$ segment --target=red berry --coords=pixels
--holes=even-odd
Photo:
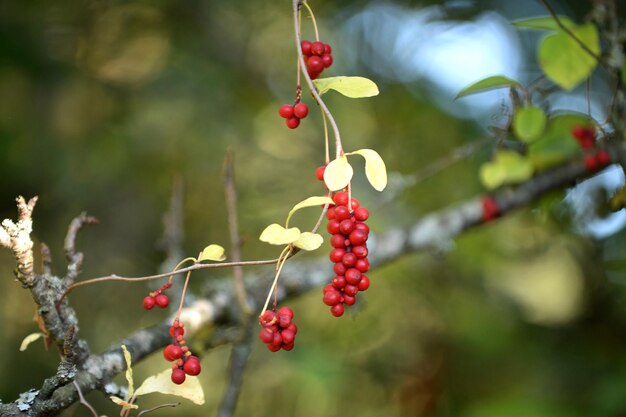
[[[500,212],[495,201],[489,196],[483,196],[481,201],[483,210],[483,222],[487,222],[499,216]]]
[[[165,359],[169,361],[172,361],[180,359],[183,355],[183,351],[181,347],[175,344],[170,344],[164,349],[163,354]]]
[[[274,325],[277,321],[277,314],[270,310],[266,310],[259,318],[259,320],[260,324],[264,327],[268,327]]]
[[[352,198],[351,201],[351,206],[352,210],[355,210],[360,207],[360,203],[359,202],[356,198]]]
[[[352,253],[353,253],[359,258],[363,258],[367,257],[368,253],[368,251],[367,247],[364,243],[363,245],[353,246],[352,249]]]
[[[280,345],[278,346],[271,344],[266,344],[267,348],[272,352],[276,352],[281,349],[281,347]]]
[[[349,219],[350,217],[350,212],[348,208],[343,205],[339,205],[335,207],[335,218],[340,221]]]
[[[368,238],[368,234],[362,230],[355,229],[350,233],[349,238],[351,244],[354,245],[361,245],[366,242]]]
[[[336,219],[332,219],[334,220],[330,220],[327,225],[327,231],[331,234],[335,234],[339,233],[339,228],[340,222]],[[335,215],[337,215],[337,211],[335,208]]]
[[[342,259],[342,263],[347,267],[351,267],[354,266],[357,260],[357,256],[353,253],[349,252],[347,254],[346,252]]]
[[[155,298],[151,296],[146,296],[143,301],[143,305],[144,309],[149,310],[153,308],[155,304]]]
[[[321,71],[319,72],[313,71],[308,68],[307,69],[307,73],[308,73],[310,78],[313,80],[317,79],[321,73]]]
[[[195,356],[189,356],[185,361],[183,368],[185,373],[189,375],[195,376],[199,374],[201,371],[201,367],[199,359]]]
[[[333,58],[332,55],[328,54],[324,54],[322,57],[322,60],[324,68],[327,68],[331,66],[333,62]]]
[[[169,298],[167,295],[163,294],[158,294],[155,298],[156,305],[161,308],[165,308],[168,306],[169,302]]]
[[[301,102],[296,104],[293,108],[293,112],[294,116],[300,119],[306,118],[308,114],[309,110],[307,105]]]
[[[355,225],[355,229],[357,230],[361,230],[368,234],[369,234],[370,230],[369,226],[367,224],[359,222],[358,221]]]
[[[586,135],[586,128],[585,128],[582,126],[574,126],[571,131],[572,136],[577,139],[583,139]]]
[[[330,291],[334,291],[335,289],[332,284],[328,284],[323,287],[323,293],[329,292]]]
[[[357,269],[355,268],[351,268],[346,271],[345,278],[348,284],[353,285],[358,285],[361,280],[362,276],[361,272]]]
[[[609,153],[605,150],[600,150],[596,155],[596,160],[598,164],[602,166],[607,165],[611,162],[611,158]]]
[[[311,53],[319,56],[323,55],[325,51],[325,44],[319,41],[317,41],[312,43],[311,49]]]
[[[337,304],[336,304],[330,308],[331,313],[333,316],[338,317],[342,316],[344,313],[344,309],[343,304],[339,303]]]
[[[184,371],[182,369],[176,368],[177,369],[173,369],[171,377],[172,382],[178,385],[182,384],[185,380],[186,376]]]
[[[364,273],[368,271],[370,266],[368,261],[367,258],[361,258],[357,260],[355,264],[355,268],[359,270],[360,272]]]
[[[324,67],[323,60],[318,56],[313,55],[308,58],[307,63],[307,68],[309,72],[317,73],[321,73],[323,71]]]
[[[584,159],[584,163],[587,170],[592,171],[598,168],[598,162],[595,156],[593,155],[585,155]]]
[[[304,40],[301,42],[301,46],[302,52],[304,55],[311,55],[311,50],[312,44],[310,41]]]
[[[273,332],[266,328],[262,328],[259,334],[259,339],[264,343],[271,343],[273,340]]]
[[[288,128],[293,129],[297,128],[298,127],[300,123],[300,119],[294,116],[295,117],[293,117],[286,119],[286,124]]]
[[[284,118],[287,119],[293,117],[294,113],[294,108],[292,105],[286,104],[282,105],[279,109],[279,115]]]
[[[295,344],[293,342],[289,344],[284,344],[282,345],[282,349],[286,351],[290,351],[294,348]]]
[[[285,306],[278,309],[279,310],[275,313],[278,315],[285,315],[289,317],[289,318],[293,318],[294,316],[293,310],[289,307],[287,306]]]
[[[291,324],[292,318],[293,317],[286,314],[278,314],[278,323],[281,328],[286,328]]]
[[[355,227],[355,223],[351,220],[350,219],[346,219],[346,220],[341,221],[339,228],[340,232],[344,234],[344,235],[348,235],[353,231]]]
[[[346,266],[341,262],[336,262],[333,269],[336,275],[344,275],[347,270]]]
[[[349,306],[354,305],[356,302],[356,296],[354,296],[344,295],[344,303]]]
[[[341,248],[336,248],[331,251],[329,256],[330,260],[334,263],[341,262],[343,258],[346,253],[345,249]]]
[[[365,221],[367,220],[369,216],[369,212],[368,211],[365,207],[360,207],[354,210],[354,217],[359,221]]]
[[[288,345],[293,343],[295,338],[295,334],[292,332],[286,329],[284,330],[283,330],[281,334],[283,342],[283,344],[284,344]]]
[[[293,323],[292,322],[286,330],[292,331],[294,335],[297,334],[297,326]]]
[[[316,178],[321,181],[325,180],[324,179],[324,174],[326,166],[327,165],[321,165],[323,166],[319,166],[316,170]]]
[[[357,286],[356,285],[348,284],[344,287],[344,293],[350,296],[353,296],[357,294],[358,292],[359,291]]]
[[[280,346],[282,343],[282,338],[281,333],[277,332],[276,331],[273,335],[273,340],[271,344],[278,346]]]
[[[347,206],[349,201],[348,197],[348,193],[343,191],[341,191],[335,193],[332,198],[334,202],[338,205]]]
[[[332,49],[330,45],[326,43],[324,45],[324,54],[330,54],[332,53]]]
[[[331,246],[335,248],[344,248],[345,246],[344,244],[345,240],[344,236],[341,234],[335,234],[331,237],[330,242]]]
[[[361,279],[357,287],[359,291],[364,291],[368,289],[370,285],[370,281],[368,277],[366,275],[362,275],[361,278]]]
[[[336,291],[329,291],[324,294],[323,299],[323,303],[329,306],[333,306],[340,302],[341,300],[341,295],[339,291],[335,290]]]
[[[332,280],[332,286],[338,290],[344,288],[347,282],[346,281],[345,277],[341,275],[336,275]]]

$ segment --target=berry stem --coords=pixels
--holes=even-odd
[[[340,133],[334,117],[322,99],[307,71],[304,70],[306,67],[301,47],[301,37],[299,31],[299,27],[298,16],[301,3],[308,7],[307,3],[302,3],[301,0],[293,0],[294,24],[294,32],[298,55],[303,76],[314,98],[328,118],[328,121],[332,127],[335,138],[336,158],[339,158],[343,152]]]
[[[168,281],[168,282],[170,285],[172,281],[175,274],[174,274],[178,269],[179,267],[188,261],[192,261],[195,263],[197,263],[197,259],[193,257],[188,257],[184,259],[177,264],[170,274]]]
[[[291,246],[287,246],[281,253],[279,260],[280,260],[277,266],[276,273],[275,277],[267,297],[264,306],[262,310],[261,315],[266,311],[270,301],[272,294],[275,292],[279,276],[286,261],[290,256],[292,252]]]
[[[176,321],[179,321],[181,312],[184,304],[184,300],[189,281],[190,279],[191,271],[189,271],[186,276],[186,277],[181,297],[179,308],[175,318]]]
[[[329,152],[329,139],[328,124],[326,118],[325,112],[321,112],[322,116],[324,128],[325,144],[325,164],[328,165],[330,161]]]
[[[314,29],[316,41],[319,41],[319,34],[317,25],[316,20],[314,14],[312,10],[306,1],[305,1],[301,3],[306,7],[310,17],[311,18]]]

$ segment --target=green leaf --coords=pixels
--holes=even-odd
[[[215,244],[211,244],[203,249],[201,253],[198,258],[198,262],[201,262],[205,260],[218,261],[222,261],[226,260],[224,248],[219,245]]]
[[[303,208],[318,206],[322,206],[326,204],[333,204],[333,200],[329,197],[325,196],[314,196],[306,199],[300,202],[293,207],[289,213],[286,222],[287,226],[291,218],[295,212]]]
[[[464,88],[459,92],[455,98],[455,100],[462,97],[469,95],[496,89],[508,87],[521,87],[521,84],[515,80],[499,75],[491,76],[484,79],[478,81]]]
[[[596,59],[587,53],[570,35],[563,31],[559,31],[547,36],[539,43],[538,56],[540,66],[546,75],[554,82],[565,90],[571,90],[591,75],[597,64]],[[598,32],[594,24],[586,24],[571,28],[572,32],[596,55],[600,53],[600,48]]]
[[[515,20],[511,23],[516,27],[521,28],[543,30],[548,30],[552,31],[561,30],[555,19],[551,16],[541,16],[543,17],[528,18]],[[567,28],[571,28],[576,26],[572,20],[565,16],[558,16],[561,23]]]
[[[307,232],[303,232],[297,240],[293,242],[294,246],[304,250],[311,251],[318,249],[322,245],[324,240],[322,236],[318,234]]]
[[[165,371],[147,378],[136,391],[135,395],[138,396],[156,392],[164,394],[176,395],[190,400],[196,404],[201,405],[205,402],[204,394],[200,383],[197,377],[193,376],[187,375],[184,383],[179,385],[175,384],[171,381],[171,369],[166,369]]]
[[[336,77],[332,77],[313,80],[313,81],[320,95],[332,89],[350,98],[360,98],[376,96],[380,93],[377,86],[373,81],[363,77],[353,76],[340,76]]]
[[[352,154],[358,154],[365,158],[365,170],[366,176],[372,187],[378,191],[383,191],[387,184],[387,175],[385,163],[378,153],[371,149],[362,149],[349,153]]]
[[[496,188],[504,184],[510,184],[519,183],[527,180],[533,175],[533,167],[530,161],[521,155],[515,152],[507,150],[501,150],[497,152],[493,161],[483,164],[480,171],[480,175],[481,181],[485,187],[491,190]]]
[[[353,175],[353,169],[346,159],[348,158],[344,155],[330,162],[327,166],[324,172],[324,182],[330,191],[335,191],[340,190],[346,187],[350,181]]]
[[[534,106],[530,106],[526,107],[521,107],[516,110],[513,121],[513,130],[516,137],[525,142],[531,142],[539,137],[545,129],[547,118],[545,114],[541,108]]]
[[[300,230],[296,227],[291,228],[287,229],[282,226],[278,224],[274,223],[266,227],[260,236],[260,240],[274,245],[282,245],[289,244],[295,242],[299,238],[301,234]]]
[[[127,368],[125,375],[126,379],[128,383],[128,389],[127,398],[129,399],[133,397],[134,391],[133,372],[132,367],[131,356],[125,345],[121,345],[123,352]]]
[[[589,126],[591,122],[587,115],[576,113],[568,113],[555,116],[549,120],[547,128],[544,134],[538,139],[529,145],[528,152],[528,157],[536,170],[543,170],[554,166],[569,159],[574,155],[580,152],[580,146],[572,136],[571,132],[573,127],[578,126]]]
[[[40,332],[35,332],[37,333],[32,333],[25,337],[22,342],[19,349],[21,351],[25,351],[28,347],[29,345],[43,336],[45,336]]]

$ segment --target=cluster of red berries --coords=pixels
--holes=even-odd
[[[312,42],[305,40],[301,41],[301,47],[306,65],[307,71],[311,79],[315,79],[319,77],[325,68],[327,68],[331,66],[333,62],[332,49],[329,44],[318,41]]]
[[[185,380],[187,375],[197,376],[201,371],[199,358],[193,355],[186,344],[184,338],[184,325],[177,320],[175,320],[170,328],[170,335],[174,338],[174,343],[169,344],[163,351],[164,358],[172,363],[173,361],[171,379],[174,384],[182,384]]]
[[[587,152],[584,157],[584,163],[587,170],[594,171],[611,163],[611,156],[605,149],[601,149],[596,152],[592,152],[596,142],[595,139],[595,129],[591,126],[575,126],[571,132],[573,137],[578,141],[581,148]]]
[[[171,283],[167,283],[155,291],[150,293],[149,295],[145,297],[143,301],[143,305],[144,309],[149,310],[153,308],[156,305],[161,308],[166,308],[169,303],[169,297],[162,292],[168,289],[173,285]]]
[[[287,104],[283,105],[279,108],[279,115],[285,119],[287,127],[291,129],[294,129],[298,127],[300,123],[300,120],[306,118],[309,112],[308,106],[304,103],[298,101],[295,105],[291,105]]]
[[[327,231],[332,235],[330,241],[332,248],[329,257],[334,264],[334,276],[331,283],[325,286],[323,290],[323,302],[330,307],[331,314],[337,317],[344,315],[345,307],[355,304],[357,293],[367,290],[370,285],[370,280],[365,274],[369,269],[367,241],[369,234],[369,228],[365,223],[369,216],[368,210],[360,205],[357,199],[353,198],[349,201],[348,192],[340,191],[333,195],[334,205],[328,208],[327,215],[328,220]],[[317,177],[323,177],[323,173]]]
[[[500,215],[500,211],[495,201],[491,196],[486,195],[481,198],[482,211],[483,223],[486,223],[496,218]]]
[[[287,307],[281,307],[277,312],[267,310],[258,318],[262,328],[259,334],[259,339],[265,343],[270,351],[275,352],[281,349],[288,351],[293,350],[298,327],[293,322],[293,312],[291,308]]]

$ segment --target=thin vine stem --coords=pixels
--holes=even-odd
[[[277,267],[275,277],[261,312],[261,316],[266,311],[270,301],[273,293],[275,292],[279,276],[286,261],[290,257],[291,253],[291,246],[287,246],[281,253]]]
[[[186,292],[192,271],[187,272],[187,273],[181,296],[178,312],[177,312],[175,320],[178,321],[180,318],[181,312],[184,305],[184,301]]]
[[[314,29],[316,40],[317,41],[319,41],[319,33],[318,28],[314,14],[312,10],[306,1],[303,1],[302,4],[306,7],[310,17],[311,18]]]

